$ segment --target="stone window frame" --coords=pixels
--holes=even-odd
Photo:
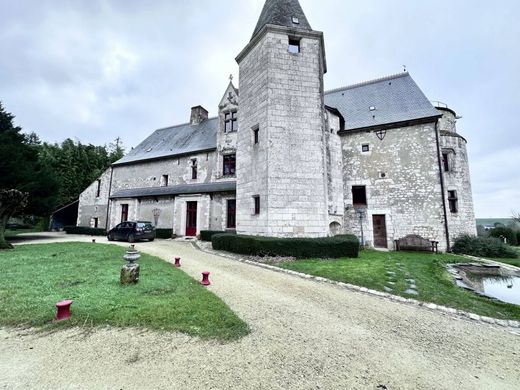
[[[353,206],[356,207],[364,207],[368,206],[367,187],[366,185],[352,185],[352,198]],[[356,194],[356,190],[363,190],[364,195],[362,197],[364,200],[359,201],[360,199],[357,197],[361,195],[360,194]],[[358,198],[358,201],[355,199]]]
[[[99,198],[101,193],[101,179],[98,179],[97,181],[96,198]]]
[[[223,129],[224,133],[228,133],[237,132],[238,130],[238,110],[234,109],[235,110],[224,111],[223,114],[223,125],[224,123]]]
[[[169,183],[169,175],[167,174],[163,174],[162,177],[161,182],[161,186],[164,187],[168,187]]]
[[[236,152],[232,152],[234,153],[227,153],[222,155],[222,173],[223,177],[232,177],[236,176]],[[234,157],[234,161],[229,161],[229,157]],[[225,170],[229,169],[230,171],[228,172]],[[235,164],[230,165],[231,163],[232,162]]]
[[[252,127],[253,138],[252,139],[253,142],[253,145],[259,145],[259,132],[260,128],[258,124]]]
[[[454,160],[453,156],[455,155],[455,151],[452,149],[448,149],[444,148],[446,149],[442,149],[441,155],[441,159],[442,167],[443,172],[453,172],[454,168]]]
[[[298,37],[292,36],[288,36],[288,51],[290,54],[297,55],[301,53],[301,43],[302,39]]]
[[[366,143],[368,144],[362,144],[362,145],[361,149],[362,153],[366,153],[370,152],[370,144]]]
[[[261,209],[260,195],[255,195],[251,198],[253,198],[253,207],[254,205],[253,211],[253,215],[260,215]]]
[[[196,180],[198,177],[198,171],[197,160],[196,158],[192,158],[191,161],[191,178],[192,180]]]
[[[459,209],[458,204],[458,198],[457,191],[455,190],[448,190],[448,203],[450,212],[454,214],[457,213],[458,213]]]

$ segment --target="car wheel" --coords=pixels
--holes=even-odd
[[[154,241],[155,238],[150,238],[149,240],[150,242]]]
[[[108,240],[109,241],[114,241],[114,236],[111,234],[110,234],[107,236]]]
[[[128,242],[130,243],[134,243],[135,241],[135,236],[133,234],[129,234],[128,238]]]

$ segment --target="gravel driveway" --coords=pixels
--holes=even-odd
[[[218,295],[243,319],[251,326],[252,333],[239,341],[225,344],[193,338],[180,334],[165,334],[147,331],[97,328],[93,331],[74,329],[48,334],[37,333],[31,330],[0,328],[0,388],[79,389],[399,389],[520,389],[520,337],[489,325],[474,323],[422,308],[411,306],[260,268],[196,250],[190,243],[158,240],[152,243],[137,243],[138,249],[171,261],[174,256],[181,256],[184,271],[198,279],[201,271],[210,271],[213,284],[208,288]],[[70,240],[83,241],[91,238],[57,236],[40,242]]]

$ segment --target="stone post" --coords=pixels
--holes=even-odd
[[[139,264],[135,263],[140,257],[140,253],[136,250],[134,245],[131,246],[123,257],[127,262],[121,269],[120,279],[120,283],[124,285],[129,284],[137,284],[139,281],[140,268]]]

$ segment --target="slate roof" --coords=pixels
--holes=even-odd
[[[311,31],[312,29],[298,0],[267,0],[265,3],[259,19],[251,39],[253,39],[261,30],[265,25],[270,24],[279,26]],[[293,23],[293,17],[297,18],[299,23]]]
[[[112,165],[119,165],[144,160],[158,159],[175,155],[187,154],[207,150],[211,150],[216,148],[216,137],[219,126],[219,118],[211,118],[197,125],[185,124],[156,130],[156,131],[122,158]]]
[[[140,188],[119,190],[110,196],[111,199],[122,198],[149,197],[158,196],[163,196],[185,194],[191,194],[210,193],[230,191],[236,191],[236,181],[224,181],[222,182],[218,182],[195,184],[186,184],[173,186]]]
[[[407,72],[400,74],[325,92],[325,105],[338,109],[345,118],[345,130],[351,130],[424,118],[434,117],[440,115]]]

